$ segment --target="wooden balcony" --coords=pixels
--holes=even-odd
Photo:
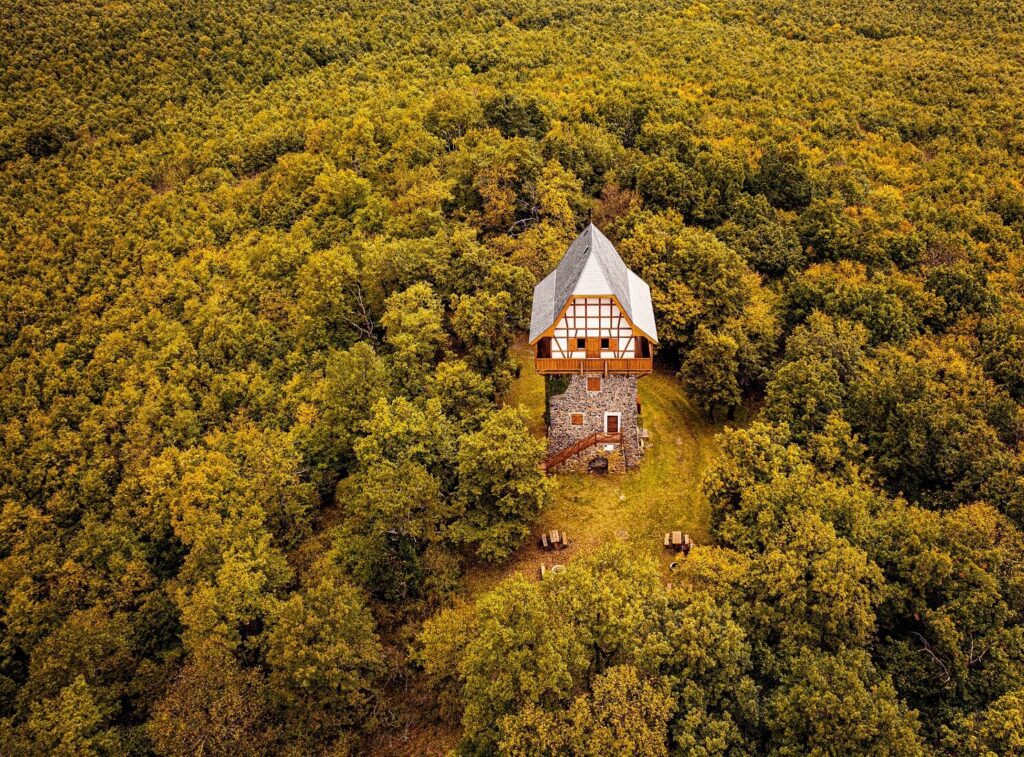
[[[653,358],[581,358],[575,359],[553,358],[535,358],[536,371],[541,375],[556,374],[576,374],[599,373],[605,375],[613,374],[620,375],[645,375],[651,373],[653,368]]]

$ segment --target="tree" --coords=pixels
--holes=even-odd
[[[551,606],[560,608],[566,620],[572,624],[576,642],[586,651],[590,675],[597,675],[615,665],[632,665],[645,672],[654,670],[667,647],[661,624],[665,614],[666,597],[652,564],[637,559],[621,546],[610,545],[575,563],[572,570],[559,577],[557,581],[545,582],[543,588]]]
[[[375,330],[369,307],[359,281],[356,263],[346,247],[338,246],[312,253],[297,274],[297,308],[295,329],[315,348],[346,347],[356,339],[374,338]]]
[[[858,648],[868,644],[875,629],[875,609],[882,600],[883,576],[863,551],[836,536],[834,529],[816,514],[794,515],[791,527],[779,534],[778,543],[752,562],[743,584],[748,601],[740,608],[740,614],[749,629],[762,664],[771,669],[803,647],[835,652],[843,646]]]
[[[515,408],[505,408],[495,412],[481,424],[480,430],[461,438],[458,455],[458,486],[455,497],[459,509],[449,530],[455,540],[475,545],[477,555],[491,561],[508,556],[529,533],[529,524],[547,499],[547,481],[537,469],[545,448],[542,443],[531,436],[522,410]]]
[[[1024,398],[1024,338],[1024,328],[1019,311],[1016,310],[982,320],[978,327],[981,363],[987,375],[1009,391],[1013,397],[1019,401]]]
[[[676,711],[670,725],[672,740],[678,750],[691,754],[714,755],[753,751],[752,735],[759,720],[760,693],[752,675],[751,648],[744,629],[739,625],[728,602],[719,601],[709,592],[688,590],[669,592],[669,607],[665,624],[665,638],[668,650],[661,667],[662,678],[671,682]]]
[[[310,476],[322,495],[332,491],[339,478],[353,467],[356,441],[359,437],[364,423],[370,419],[375,403],[391,394],[391,377],[385,362],[367,342],[358,342],[349,349],[331,352],[328,356],[321,376],[316,377],[309,388],[298,393],[294,401],[296,421],[292,431],[296,446],[311,469]]]
[[[922,712],[929,731],[934,733],[962,708],[971,711],[983,709],[1002,695],[1021,686],[1019,589],[1024,555],[1024,543],[1018,530],[1009,526],[1008,520],[990,505],[976,504],[941,513],[900,504],[881,511],[875,531],[878,539],[868,542],[872,557],[885,573],[888,587],[886,598],[878,610],[880,631],[887,642],[880,648],[878,658],[904,697]]]
[[[497,129],[506,137],[531,137],[539,140],[548,132],[549,122],[538,99],[513,92],[503,92],[489,100],[483,109],[487,123]]]
[[[465,350],[467,361],[471,367],[483,376],[494,376],[507,362],[513,335],[508,324],[511,307],[511,296],[506,292],[491,293],[482,291],[474,295],[467,295],[453,300],[452,329]]]
[[[53,755],[57,757],[89,757],[119,753],[123,748],[117,730],[109,727],[104,711],[97,703],[83,676],[79,675],[55,697],[33,704],[29,718],[26,725],[30,740],[27,751],[34,753]]]
[[[421,282],[389,297],[381,322],[386,332],[386,341],[393,351],[391,358],[392,372],[398,385],[410,396],[419,395],[422,385],[422,376],[432,368],[446,339],[442,324],[442,307],[431,286]]]
[[[783,220],[782,215],[772,207],[763,195],[742,195],[737,198],[730,218],[715,229],[715,235],[738,253],[755,271],[769,277],[778,277],[800,269],[805,263],[805,255],[794,225]]]
[[[689,353],[679,373],[679,377],[684,387],[697,401],[713,420],[716,405],[725,405],[731,419],[742,398],[737,377],[739,366],[737,355],[739,347],[735,339],[725,334],[713,334],[702,325],[697,331],[693,348]]]
[[[636,757],[656,757],[667,754],[667,723],[674,707],[666,686],[655,684],[641,678],[634,667],[617,665],[594,679],[591,692],[575,699],[565,716],[551,718],[553,727],[544,727],[545,713],[535,708],[527,708],[522,714],[505,718],[500,723],[502,738],[500,746],[503,753],[512,755],[565,754],[589,757],[612,754]]]
[[[320,575],[315,582],[276,606],[269,616],[264,644],[266,661],[270,669],[269,686],[282,699],[291,739],[314,747],[335,740],[343,730],[357,728],[369,713],[377,676],[383,668],[382,648],[374,630],[373,620],[357,590],[335,571]]]
[[[356,442],[355,451],[360,470],[365,471],[383,462],[390,462],[396,465],[406,461],[420,465],[438,481],[442,491],[449,491],[453,483],[452,470],[457,466],[458,438],[453,432],[451,424],[442,412],[440,399],[434,398],[413,402],[401,396],[392,400],[382,398],[373,405],[370,417],[363,425],[364,436]]]
[[[806,321],[795,328],[786,341],[785,358],[788,363],[803,360],[818,363],[826,363],[834,369],[843,383],[847,383],[855,377],[865,356],[869,335],[867,330],[862,324],[829,316],[819,311],[812,311]]]
[[[918,342],[908,352],[889,347],[879,350],[850,389],[848,419],[871,453],[874,467],[884,478],[890,490],[937,507],[948,507],[971,501],[988,500],[1018,519],[1022,511],[1018,460],[1007,450],[1004,440],[1019,439],[1018,413],[982,374],[980,370],[957,353],[926,342]]]
[[[796,655],[788,664],[779,688],[766,702],[766,724],[771,734],[770,743],[771,753],[779,755],[829,755],[842,753],[872,755],[922,755],[926,752],[921,742],[916,714],[900,702],[891,683],[875,671],[867,653],[859,650],[841,649],[834,654],[805,650]]]
[[[1001,697],[984,710],[962,717],[953,725],[944,729],[943,743],[946,753],[984,757],[1018,753],[1024,749],[1024,691],[1016,690]]]
[[[811,200],[812,190],[805,156],[801,153],[798,146],[792,143],[781,144],[773,142],[765,146],[757,170],[750,180],[748,189],[753,194],[764,194],[773,205],[784,210],[798,210],[806,206]]]
[[[831,363],[802,359],[788,362],[777,370],[767,387],[765,402],[765,418],[774,423],[785,423],[790,430],[795,441],[805,441],[809,435],[823,430],[828,420],[840,412],[844,404],[845,392],[838,373]]]
[[[199,754],[222,755],[258,755],[267,752],[271,738],[266,684],[256,671],[241,669],[232,657],[214,648],[197,650],[180,672],[163,697],[156,705],[146,727],[156,753],[173,757]]]
[[[623,241],[620,248],[625,260],[650,286],[661,340],[689,348],[701,325],[711,332],[717,331],[730,319],[740,316],[757,291],[758,280],[737,254],[709,233],[685,226],[678,213],[668,212],[663,214],[646,216],[637,226],[632,237]]]
[[[567,625],[551,614],[537,586],[517,577],[503,583],[498,589],[482,598],[477,607],[474,635],[469,640],[457,662],[462,685],[464,742],[470,752],[486,752],[494,746],[499,736],[496,727],[500,718],[529,704],[550,705],[565,703],[573,682],[573,671],[579,668],[579,651]]]
[[[425,581],[423,561],[424,554],[429,545],[440,541],[443,527],[449,522],[451,514],[441,495],[438,481],[418,463],[408,461],[396,463],[383,459],[348,479],[339,486],[337,498],[346,507],[346,517],[336,544],[354,579],[376,598],[397,602],[421,596]]]
[[[45,700],[58,701],[67,691],[69,696],[81,696],[85,690],[75,682],[82,680],[87,687],[89,699],[103,712],[116,713],[120,698],[127,695],[138,664],[129,635],[131,629],[124,614],[113,615],[101,604],[88,609],[73,612],[48,636],[35,645],[29,665],[29,675],[21,692],[25,700],[35,705]]]
[[[442,411],[462,429],[468,431],[476,430],[490,408],[494,393],[494,387],[491,382],[475,371],[464,360],[453,360],[440,363],[435,370],[428,386],[428,395],[441,403]]]

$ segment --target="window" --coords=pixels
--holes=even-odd
[[[582,337],[578,337],[576,340],[576,350],[584,350],[586,346],[586,340]]]
[[[610,349],[610,338],[604,336],[601,340],[601,349],[606,350]]]
[[[551,349],[551,337],[543,337],[537,342],[536,356],[541,359],[550,358],[552,354]]]
[[[571,425],[578,426],[583,425],[584,421],[584,414],[580,413],[571,413]]]
[[[587,377],[587,388],[588,392],[600,392],[602,387],[602,381],[600,377]]]

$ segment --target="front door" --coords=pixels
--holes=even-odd
[[[601,341],[600,337],[586,337],[586,358],[601,358]]]
[[[619,415],[615,414],[607,414],[605,420],[606,432],[609,433],[614,434],[619,432]]]

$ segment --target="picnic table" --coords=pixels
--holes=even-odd
[[[566,532],[554,529],[549,532],[542,534],[539,540],[539,547],[544,550],[563,549],[569,546],[570,542]]]
[[[664,544],[665,548],[673,548],[677,551],[682,551],[687,554],[692,546],[692,541],[688,534],[678,530],[665,533],[664,538]]]

